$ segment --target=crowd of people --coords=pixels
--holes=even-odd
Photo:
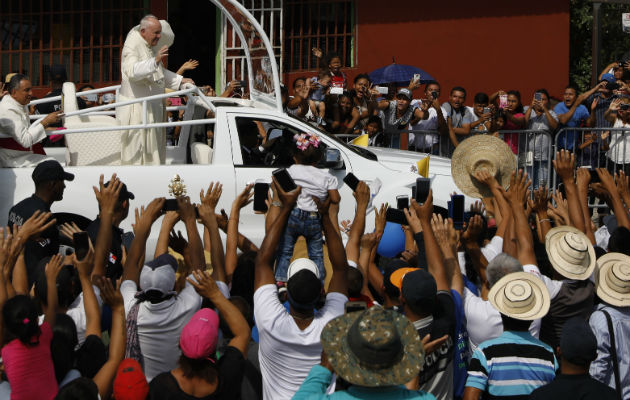
[[[266,207],[264,242],[258,247],[239,232],[239,211],[252,201],[253,185],[248,185],[235,199],[229,214],[216,208],[223,191],[221,182],[211,183],[196,205],[186,196],[178,196],[176,211],[165,211],[164,197],[136,207],[132,234],[118,228],[129,215],[135,195],[116,175],[96,182],[97,218],[84,224],[56,221],[50,211],[51,204],[63,201],[64,188],[75,178],[55,161],[43,161],[33,170],[34,194],[11,207],[8,226],[0,231],[0,293],[3,375],[0,398],[23,399],[333,399],[366,399],[591,398],[630,398],[630,374],[626,353],[630,332],[630,196],[628,177],[621,171],[613,177],[604,167],[596,170],[600,182],[592,183],[588,170],[576,167],[576,155],[562,149],[553,164],[564,185],[565,197],[544,187],[533,189],[527,172],[513,170],[507,190],[490,171],[497,166],[473,167],[470,178],[484,186],[486,195],[472,207],[464,227],[458,227],[433,204],[431,191],[423,204],[413,200],[403,211],[406,221],[402,226],[388,222],[388,204],[372,207],[369,186],[360,180],[353,192],[357,210],[353,221],[338,222],[339,196],[337,179],[311,166],[323,154],[316,137],[305,134],[295,136],[293,154],[296,164],[287,171],[296,185],[293,189],[274,177]],[[612,211],[599,229],[593,224],[587,203],[590,192],[599,195]],[[403,231],[403,251],[385,256],[379,242],[392,240],[391,229]],[[160,231],[152,260],[146,262],[147,240],[153,229]],[[375,215],[375,232],[365,232],[367,215]],[[185,233],[174,230],[179,222]],[[225,248],[220,231],[226,232]]]

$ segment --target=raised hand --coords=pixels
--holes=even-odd
[[[361,248],[370,250],[374,247],[377,241],[378,236],[376,232],[375,232],[365,234],[361,237],[360,246]]]
[[[61,225],[60,226],[60,233],[67,238],[71,240],[73,239],[74,232],[75,233],[81,232],[81,229],[73,222],[69,223],[65,223]]]
[[[211,210],[213,214],[220,199],[222,192],[222,184],[219,182],[211,182],[206,192],[204,193],[202,188],[200,195],[201,204],[210,208],[210,212]]]
[[[385,229],[386,223],[386,214],[387,210],[389,207],[388,203],[382,203],[379,209],[375,209],[375,232],[376,232],[382,235]]]
[[[215,296],[222,295],[215,281],[211,276],[211,274],[207,271],[197,270],[193,270],[192,274],[194,278],[188,277],[187,280],[195,289],[199,295],[212,300]]]
[[[54,254],[51,258],[45,267],[45,274],[48,284],[49,290],[56,287],[56,281],[59,274],[63,266],[63,257],[59,254]]]
[[[340,231],[346,233],[347,235],[350,231],[352,226],[352,221],[348,220],[342,220],[340,224]]]
[[[474,175],[474,178],[485,185],[489,188],[491,189],[495,186],[500,186],[497,181],[495,177],[489,173],[486,169],[481,169],[477,171],[476,171]]]
[[[533,191],[533,199],[528,199],[528,205],[534,213],[546,213],[548,208],[548,203],[550,198],[549,195],[549,191],[547,187],[541,187]]]
[[[142,206],[139,211],[137,207],[135,211],[136,221],[134,225],[134,232],[137,236],[137,231],[140,226],[150,229],[151,225],[162,215],[162,211],[164,206],[165,198],[161,197],[160,198],[156,198],[150,202],[147,206]]]
[[[556,191],[552,196],[555,203],[555,207],[550,201],[548,204],[548,210],[547,214],[556,221],[556,226],[557,225],[567,225],[569,221],[568,207],[568,203],[560,191]],[[557,222],[562,222],[558,224]]]
[[[598,175],[600,179],[601,185],[610,193],[617,192],[617,187],[612,176],[608,170],[604,168],[599,168],[597,169],[596,170]]]
[[[100,276],[96,278],[96,284],[100,291],[100,295],[104,303],[108,305],[113,309],[115,309],[123,306],[124,303],[122,295],[120,291],[120,287],[121,281],[117,281],[116,287],[115,289],[110,279],[105,277]]]
[[[431,222],[432,229],[436,239],[445,257],[448,255],[452,256],[456,255],[456,251],[459,240],[459,233],[453,226],[452,219],[443,219],[441,215],[437,214],[433,214]]]
[[[20,236],[25,240],[31,238],[37,238],[42,233],[51,227],[55,225],[56,221],[55,219],[51,219],[53,213],[47,212],[41,212],[40,210],[36,210],[30,218],[26,220],[20,228]]]
[[[165,45],[161,48],[160,48],[155,58],[155,60],[156,64],[160,64],[167,56],[168,58],[168,46]]]
[[[179,70],[186,71],[195,69],[199,64],[200,63],[196,60],[190,59],[183,64],[182,65]]]
[[[190,198],[187,196],[179,196],[175,199],[177,200],[178,210],[179,216],[184,223],[196,222],[196,218],[195,205],[190,202]]]
[[[590,171],[586,168],[578,168],[576,172],[576,182],[578,189],[583,191],[587,191],[591,178]]]
[[[179,230],[178,230],[176,234],[173,230],[169,234],[169,240],[168,244],[172,249],[178,253],[183,255],[185,250],[189,246],[187,241]]]
[[[618,193],[624,201],[625,205],[630,208],[630,196],[629,181],[630,177],[626,176],[624,172],[621,169],[615,176],[615,181],[617,188]]]
[[[298,186],[293,190],[289,192],[285,192],[282,188],[277,181],[275,177],[272,177],[272,188],[275,192],[275,195],[277,195],[280,202],[282,203],[283,207],[293,208],[301,191],[301,187]],[[326,214],[330,205],[330,198],[328,198],[323,202],[318,200],[314,202],[318,205],[318,209],[320,208],[320,204],[328,203],[326,210]]]
[[[245,187],[245,189],[237,196],[232,205],[232,210],[236,209],[238,210],[243,208],[252,202],[253,200],[254,193],[252,192],[253,184],[250,184]]]
[[[356,189],[353,193],[354,198],[355,197],[358,207],[360,206],[367,207],[370,199],[370,190],[368,185],[364,181],[360,181]]]
[[[462,232],[462,236],[461,237],[463,242],[471,243],[476,242],[483,229],[483,218],[479,215],[473,215],[468,222],[466,230]]]
[[[528,190],[527,190],[531,183],[528,179],[528,175],[521,170],[513,172],[511,177],[509,190],[504,195],[509,202],[513,204],[521,204],[522,207],[526,202]]]
[[[575,163],[575,154],[570,152],[567,150],[561,150],[556,153],[556,159],[552,162],[558,176],[560,176],[563,181],[568,180],[573,180],[574,169]]]
[[[79,274],[87,277],[91,276],[94,265],[94,248],[92,242],[88,237],[89,248],[87,253],[84,258],[80,260],[76,258],[76,253],[72,254],[71,259],[74,266],[76,267]]]
[[[101,212],[113,212],[115,209],[118,202],[120,192],[123,186],[123,184],[114,172],[106,188],[104,184],[104,175],[101,173],[99,180],[99,187],[93,186],[93,189],[100,208]]]
[[[412,208],[414,209],[415,213],[419,219],[430,223],[432,217],[433,211],[433,196],[432,189],[430,189],[426,201],[422,205],[418,204],[415,199],[411,199],[410,203]]]
[[[418,216],[416,211],[417,207],[404,208],[403,210],[409,226],[412,230],[414,234],[422,231],[422,227],[421,222]],[[417,204],[415,200],[412,200],[412,206],[414,203]]]
[[[478,214],[483,215],[485,214],[485,210],[483,202],[479,200],[476,200],[470,207],[470,212],[473,214]]]

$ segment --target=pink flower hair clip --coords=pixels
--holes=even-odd
[[[296,143],[296,147],[302,151],[304,151],[308,148],[310,143],[307,135],[305,134],[297,134],[293,136]]]

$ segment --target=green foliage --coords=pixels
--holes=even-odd
[[[592,61],[592,36],[593,14],[593,3],[589,0],[570,0],[570,83],[576,85],[579,91],[584,91],[590,89]],[[630,34],[622,32],[621,19],[623,12],[630,12],[630,5],[622,4],[601,4],[601,26],[600,30],[602,41],[600,52],[600,69],[612,62],[621,58],[630,48]]]

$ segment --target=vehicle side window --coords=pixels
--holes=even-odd
[[[293,136],[299,132],[293,127],[276,121],[250,118],[244,117],[236,117],[236,125],[240,142],[243,161],[243,165],[250,166],[281,167],[287,167],[293,164],[292,152]]]

